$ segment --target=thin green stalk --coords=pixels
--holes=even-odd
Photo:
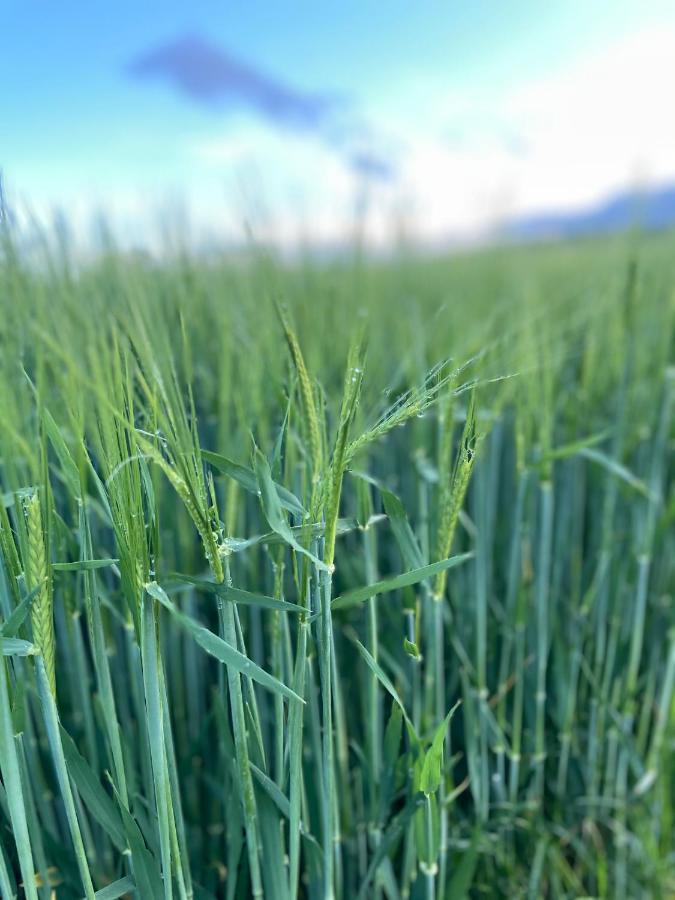
[[[39,900],[35,883],[33,858],[26,817],[26,810],[20,774],[19,762],[14,739],[14,730],[12,720],[5,658],[0,657],[0,769],[7,796],[11,824],[18,855],[20,869],[27,900]]]
[[[165,900],[172,900],[173,893],[170,812],[170,783],[166,755],[166,749],[160,686],[161,679],[160,670],[161,666],[158,639],[158,620],[155,612],[154,600],[147,594],[142,601],[142,619],[141,650],[144,692],[147,715],[147,727],[152,767],[156,809],[158,823],[164,894]]]
[[[322,767],[324,792],[322,813],[324,850],[323,865],[323,893],[325,900],[331,900],[335,897],[334,876],[334,865],[336,849],[336,825],[335,818],[336,800],[334,754],[332,679],[332,650],[333,644],[332,619],[330,607],[332,596],[332,580],[330,572],[321,571],[319,576],[321,583],[321,601],[319,662],[321,682],[322,726]]]
[[[378,791],[382,775],[382,709],[378,677],[373,673],[369,673],[367,699],[366,703],[368,726],[368,744],[371,774],[369,794],[369,816],[372,850],[376,852],[381,840],[380,805],[380,797]],[[365,564],[365,575],[367,583],[376,583],[379,578],[377,564],[377,537],[374,527],[365,525],[362,539]],[[374,660],[378,662],[378,599],[375,595],[368,600],[368,649]],[[381,885],[377,873],[374,874],[373,899],[378,900],[382,894]]]
[[[248,750],[246,721],[240,675],[232,668],[228,666],[227,674],[237,766],[240,781],[241,801],[244,815],[251,881],[251,893],[253,897],[263,897],[263,891],[260,867],[260,855],[256,803]],[[218,597],[218,611],[223,639],[234,648],[238,643],[233,604]],[[229,568],[221,580],[229,580]]]
[[[360,335],[351,347],[345,378],[336,442],[328,475],[329,483],[325,511],[324,568],[321,573],[322,590],[321,594],[319,662],[320,666],[323,721],[323,747],[322,758],[324,785],[323,832],[324,848],[324,900],[331,900],[335,896],[334,859],[339,850],[337,835],[339,831],[339,819],[336,823],[336,794],[334,760],[333,708],[333,638],[331,604],[332,598],[332,577],[339,510],[346,459],[346,451],[350,427],[357,407],[363,374],[363,354]]]
[[[193,893],[188,847],[180,791],[179,780],[166,685],[163,670],[160,670],[161,684],[163,725],[165,729],[166,755],[169,777],[171,802],[169,807],[171,815],[171,832],[172,850],[179,884],[180,894],[191,900]]]
[[[290,897],[297,898],[299,887],[301,835],[307,824],[302,822],[301,813],[303,787],[302,770],[303,748],[303,730],[305,710],[305,704],[294,703],[290,706],[288,731],[289,737],[289,804],[290,808],[289,829],[289,875]],[[303,613],[299,616],[293,683],[293,691],[304,699],[307,661],[307,645],[310,626],[307,614]],[[314,595],[314,607],[319,609],[321,586],[316,569],[307,563],[303,563],[303,592],[304,604],[310,613],[310,599]],[[316,556],[318,549],[316,542],[311,546],[312,555]]]
[[[41,657],[36,657],[36,669],[38,688],[51,755],[67,819],[81,881],[87,900],[94,900],[94,889],[85,852],[68,773],[60,737],[58,715],[49,675]]]
[[[517,615],[518,595],[521,584],[522,553],[521,549],[523,512],[528,481],[527,470],[519,470],[518,475],[518,484],[511,528],[511,538],[509,546],[507,589],[505,607],[507,617],[511,627],[506,630],[501,642],[498,680],[500,699],[497,708],[497,720],[502,731],[506,730],[507,714],[507,696],[506,687],[510,672],[515,642],[515,633],[517,626]],[[505,784],[506,780],[503,762],[503,748],[497,751],[497,764],[501,782]],[[522,679],[523,673],[516,670],[516,678]]]
[[[106,647],[99,599],[97,592],[95,570],[84,571],[84,587],[85,605],[97,685],[105,714],[103,719],[111,756],[116,786],[122,803],[127,809],[129,805],[125,770],[115,698],[110,671],[110,665]],[[81,557],[83,561],[93,558],[91,536],[85,510],[81,506],[79,524],[81,547]]]
[[[540,537],[537,560],[536,601],[537,627],[536,695],[535,700],[536,713],[535,730],[535,754],[533,762],[535,773],[534,789],[538,804],[542,802],[544,790],[544,770],[546,758],[546,745],[545,722],[547,670],[550,641],[549,579],[550,574],[553,519],[553,493],[551,481],[545,481],[540,486]]]

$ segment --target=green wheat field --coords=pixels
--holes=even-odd
[[[4,226],[0,262],[0,888],[4,900],[270,898],[421,900],[492,898],[675,898],[675,458],[675,237],[639,236],[431,257],[403,249],[386,260],[356,250],[335,259],[282,261],[260,250],[209,260],[181,252],[156,262],[108,248],[93,263],[75,265],[69,246],[48,236],[36,260],[26,261],[9,226]]]

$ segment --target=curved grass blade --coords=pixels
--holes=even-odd
[[[120,852],[125,852],[127,844],[121,819],[113,801],[104,789],[89,764],[80,753],[72,738],[61,724],[60,729],[61,741],[68,771],[76,786],[80,796],[92,815],[99,823]]]
[[[431,745],[425,755],[420,776],[420,790],[428,796],[437,790],[441,783],[441,771],[443,750],[447,728],[454,714],[461,703],[459,699],[450,710],[435,732]]]
[[[65,572],[82,571],[89,571],[111,566],[119,563],[119,559],[115,558],[103,558],[101,559],[84,559],[72,562],[58,562],[52,564],[53,570]]]
[[[201,454],[203,458],[222,473],[234,479],[246,490],[253,494],[257,495],[259,489],[255,472],[248,468],[236,463],[223,455],[202,449]],[[273,482],[281,506],[289,512],[304,518],[307,512],[297,497],[291,492],[280,484]]]
[[[240,605],[253,606],[278,611],[283,611],[299,613],[306,611],[300,606],[290,602],[228,586],[225,582],[219,583],[178,573],[171,572],[168,577],[193,586],[198,590],[216,594]]]
[[[79,499],[81,495],[81,482],[79,472],[66,443],[63,437],[62,432],[50,412],[43,406],[42,411],[42,418],[45,429],[59,461],[64,481],[71,495],[75,498]]]
[[[237,553],[262,544],[269,545],[280,545],[286,543],[286,539],[273,531],[246,539],[233,537],[227,538],[223,542],[226,549],[231,553]],[[320,538],[324,536],[326,529],[324,523],[313,523],[290,527],[291,533],[296,540],[303,541],[308,541]],[[355,518],[340,518],[337,523],[336,536],[340,537],[363,527]],[[383,514],[372,515],[368,520],[367,525],[371,526],[386,521],[387,516]]]
[[[302,699],[289,688],[264,670],[246,656],[209,630],[178,610],[168,597],[165,591],[156,583],[150,583],[145,586],[147,593],[161,603],[192,636],[199,645],[208,653],[223,663],[255,681],[272,692],[283,695],[289,699],[304,703]]]
[[[421,567],[388,579],[348,591],[334,599],[331,605],[333,609],[340,609],[350,607],[363,602],[373,596],[393,591],[403,587],[414,585],[436,574],[441,571],[453,568],[474,557],[473,551],[462,554]]]
[[[579,450],[579,455],[600,465],[605,469],[648,499],[653,499],[651,491],[645,482],[639,478],[624,465],[608,456],[600,451],[590,447],[586,447]]]
[[[262,770],[252,763],[251,766],[251,771],[261,787],[267,794],[281,813],[286,819],[290,819],[290,805],[288,799],[275,782],[266,775]]]
[[[133,872],[136,883],[139,898],[151,900],[161,900],[163,895],[161,875],[156,859],[147,848],[139,827],[136,821],[120,801],[119,810],[131,853]],[[119,802],[119,795],[116,793]]]
[[[0,643],[2,655],[7,656],[26,656],[38,654],[39,651],[32,642],[16,638],[0,637]]]
[[[41,582],[25,596],[0,628],[0,635],[5,639],[15,637],[17,633],[29,614],[33,600],[42,588],[44,582]]]
[[[378,680],[393,699],[400,709],[408,727],[412,729],[412,723],[405,709],[403,702],[394,685],[378,663],[363,644],[356,639],[354,642],[366,663]]]
[[[350,470],[349,474],[374,487],[378,490],[381,496],[386,515],[406,565],[412,568],[418,568],[423,566],[425,562],[416,537],[411,527],[403,504],[398,496],[384,486],[380,480],[367,473],[356,470]]]
[[[136,887],[132,879],[128,877],[124,877],[106,886],[95,893],[96,900],[116,900],[128,894],[135,893]]]
[[[324,571],[329,571],[329,567],[298,542],[282,511],[281,505],[271,474],[268,461],[264,455],[258,448],[254,448],[254,464],[261,504],[265,516],[272,530],[281,536],[285,542],[298,552],[308,557],[316,567]]]

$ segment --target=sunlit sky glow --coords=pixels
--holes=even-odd
[[[249,3],[163,2],[96,4],[5,0],[1,20],[0,162],[8,195],[43,220],[60,208],[82,234],[96,212],[105,210],[123,241],[142,244],[169,223],[186,223],[198,240],[238,241],[245,221],[257,235],[290,245],[299,238],[329,244],[346,238],[365,197],[371,239],[385,242],[401,227],[431,243],[482,236],[509,219],[533,212],[584,207],[625,188],[675,183],[675,5],[672,0],[571,2],[567,0],[458,3],[433,2]]]

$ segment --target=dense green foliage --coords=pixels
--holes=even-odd
[[[493,251],[457,258],[342,259],[339,263],[283,265],[262,255],[211,264],[184,257],[156,264],[108,251],[96,264],[75,270],[62,244],[28,267],[5,232],[0,263],[0,490],[0,892],[3,897],[56,898],[265,898],[668,897],[674,894],[675,497],[675,247],[672,237]]]

